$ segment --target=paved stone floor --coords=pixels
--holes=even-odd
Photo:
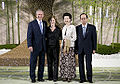
[[[12,84],[30,84],[31,82],[30,83],[29,72],[29,68],[28,66],[22,67],[15,67],[1,66],[0,69],[0,84],[9,84],[7,83]],[[93,71],[93,80],[94,84],[120,84],[120,67],[97,67],[95,68],[94,66]],[[44,76],[45,82],[39,83],[41,82],[37,82],[34,84],[79,84],[79,76],[78,69],[79,71],[78,67],[76,67],[76,71],[77,77],[69,83],[67,82],[63,82],[63,81],[59,79],[59,81],[55,82],[46,80],[47,78],[47,67],[45,67]],[[83,83],[86,84],[90,84],[87,82]]]
[[[9,79],[5,80],[0,80],[0,84],[34,84],[30,82],[31,81],[23,80],[14,80],[16,79],[12,80],[14,79],[10,80]],[[79,82],[77,81],[73,81],[69,83],[67,82],[57,81],[59,82],[46,81],[44,82],[36,82],[35,84],[79,84]],[[120,84],[120,81],[97,81],[92,84]],[[90,84],[88,82],[84,82],[86,83],[82,83],[85,84]]]

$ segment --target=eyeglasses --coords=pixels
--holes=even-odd
[[[87,18],[81,18],[81,20],[85,20]]]

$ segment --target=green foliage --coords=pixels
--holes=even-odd
[[[112,43],[112,44],[108,46],[106,45],[104,45],[98,44],[98,50],[96,52],[100,54],[105,54],[103,55],[109,54],[107,55],[114,54],[120,52],[120,43]],[[114,47],[111,46],[115,45],[114,46]]]
[[[16,47],[17,46],[19,45],[17,44],[8,44],[4,45],[0,45],[0,49],[12,49]]]

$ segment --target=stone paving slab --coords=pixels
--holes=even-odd
[[[0,80],[0,84],[33,84],[33,83],[29,82],[31,81],[25,80],[20,80],[10,79],[12,80],[8,79],[6,80]],[[58,82],[49,81],[45,80],[45,82],[38,82],[34,83],[35,84],[80,84],[78,81],[74,81],[67,83],[69,82],[57,81]],[[120,81],[97,81],[92,84],[120,84]],[[83,83],[82,84],[90,84],[87,82]]]

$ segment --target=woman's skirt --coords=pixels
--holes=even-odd
[[[64,52],[64,54],[62,50],[60,60],[60,66],[59,77],[64,79],[65,78],[72,79],[76,77],[76,67],[75,56],[74,49],[72,46],[70,49],[69,47],[69,52]]]

